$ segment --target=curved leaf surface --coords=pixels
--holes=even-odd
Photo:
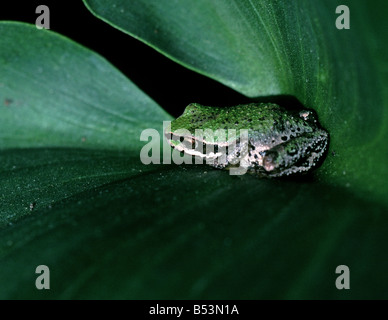
[[[0,109],[1,140],[0,199],[0,266],[0,298],[213,298],[380,298],[386,296],[386,272],[388,260],[385,254],[387,219],[385,206],[356,196],[350,188],[328,185],[318,179],[294,180],[259,180],[252,176],[232,177],[227,172],[198,166],[141,165],[138,149],[146,142],[139,142],[140,131],[149,127],[161,128],[161,122],[171,118],[105,60],[86,49],[52,32],[38,31],[35,27],[17,23],[1,22],[0,29],[8,41],[0,40],[1,98],[5,103]],[[335,266],[345,263],[351,267],[352,291],[335,289]],[[39,291],[34,286],[36,278],[35,267],[42,264],[49,266],[51,273],[51,289]],[[36,68],[42,64],[43,54],[50,71],[38,73],[39,82],[34,77]],[[78,79],[77,85],[68,79]],[[47,94],[47,88],[51,88],[53,94]],[[56,76],[50,70],[57,68]]]
[[[278,95],[290,95],[295,97],[305,106],[316,110],[324,127],[329,131],[331,138],[330,155],[319,172],[320,179],[334,186],[347,187],[360,196],[388,204],[385,178],[388,174],[386,142],[388,138],[388,84],[385,40],[388,36],[384,15],[388,10],[386,2],[342,1],[340,5],[347,5],[350,10],[351,29],[338,30],[336,26],[338,0],[312,1],[307,0],[289,1],[256,0],[198,1],[185,0],[175,1],[143,0],[136,1],[116,0],[107,3],[101,0],[83,0],[88,8],[97,16],[119,29],[143,41],[162,53],[185,66],[215,79],[234,89],[251,97]]]

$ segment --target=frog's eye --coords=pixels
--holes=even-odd
[[[190,149],[192,146],[192,139],[183,137],[180,137],[180,141],[185,148]]]
[[[185,109],[184,114],[193,114],[197,112],[198,110],[198,104],[194,103],[192,103],[188,105]]]
[[[195,150],[199,149],[199,146],[203,147],[202,144],[200,144],[194,139],[187,137],[182,137],[181,135],[180,140],[181,144],[187,149],[190,149]]]

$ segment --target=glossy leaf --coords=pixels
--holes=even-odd
[[[309,181],[299,182],[255,179],[249,176],[231,177],[225,172],[214,170],[205,171],[200,167],[159,166],[157,170],[131,176],[102,186],[79,192],[48,207],[40,206],[27,217],[13,226],[2,231],[0,280],[3,284],[1,297],[23,298],[28,297],[40,298],[167,299],[184,298],[188,299],[327,298],[366,298],[387,296],[383,277],[388,266],[383,248],[387,245],[383,209],[370,203],[361,201],[342,189],[335,189]],[[49,266],[51,271],[51,290],[39,291],[35,289],[35,267],[42,264]],[[335,286],[336,267],[343,264],[351,267],[351,290],[337,290]],[[61,158],[58,152],[46,152],[45,161]],[[115,167],[121,162],[120,158],[110,157],[109,162]],[[32,170],[40,176],[40,166]],[[25,152],[27,159],[31,152]]]
[[[0,25],[0,54],[0,96],[3,106],[0,110],[1,145],[0,194],[0,266],[0,298],[164,298],[207,299],[248,298],[386,298],[387,280],[385,276],[388,263],[385,253],[388,238],[385,231],[387,227],[384,175],[385,169],[380,164],[387,150],[381,147],[385,136],[385,114],[382,110],[386,95],[376,86],[367,97],[368,106],[380,100],[369,119],[359,104],[351,103],[362,97],[353,89],[334,100],[332,83],[344,88],[330,77],[325,81],[326,85],[304,88],[303,81],[286,80],[282,71],[271,75],[272,68],[263,67],[262,79],[268,83],[261,93],[249,93],[232,78],[223,82],[250,95],[293,94],[309,107],[312,99],[318,99],[320,119],[331,134],[333,151],[316,176],[300,180],[260,180],[251,176],[234,177],[223,171],[201,166],[141,165],[138,151],[146,143],[139,140],[140,132],[146,128],[160,129],[162,121],[171,118],[102,58],[86,49],[56,34],[37,30],[31,26],[5,22]],[[186,29],[185,37],[190,40],[196,24],[206,23],[206,28],[220,22],[206,12],[217,5],[193,8],[183,1],[175,2],[168,14],[172,22],[160,20],[158,2],[168,7],[170,2],[139,1],[105,2],[104,12],[116,13],[114,5],[148,5],[147,17],[143,17],[144,39],[156,30],[144,28],[159,23],[158,33],[162,42],[170,43],[170,47],[192,54],[193,61],[202,55],[184,49],[178,41],[182,37],[165,38],[183,31],[179,14],[193,20],[192,29]],[[359,42],[369,44],[358,53],[350,51],[354,44],[343,35],[341,44],[332,38],[333,53],[326,53],[327,64],[339,67],[365,57],[363,65],[346,76],[346,84],[359,84],[362,76],[373,72],[376,77],[359,90],[364,93],[383,75],[374,71],[380,60],[374,54],[373,39],[366,38],[364,30],[359,36]],[[332,21],[331,8],[300,1],[291,4],[275,1],[273,8],[281,11],[286,20],[294,21],[286,34],[279,24],[277,35],[294,37],[296,32],[309,32],[299,26],[305,10],[314,10],[322,23]],[[231,4],[244,10],[235,10],[245,24],[270,11],[261,9],[256,1],[225,2],[219,20],[229,23]],[[51,289],[39,291],[35,287],[35,267],[42,264],[49,266],[51,273]],[[351,269],[351,290],[337,290],[335,268],[343,263]],[[313,41],[327,49],[326,29],[322,28],[319,34],[313,33],[303,43]],[[225,60],[235,76],[249,82],[248,68],[240,69],[232,62]],[[268,58],[270,44],[267,40],[257,55],[270,66],[273,60]],[[297,63],[303,60],[295,50],[283,63]],[[372,27],[378,24],[353,17],[351,23]],[[354,136],[358,124],[369,129],[365,136]],[[226,43],[233,43],[237,36],[220,34],[219,38]],[[236,35],[246,44],[256,29],[252,28],[251,33]],[[263,26],[274,29],[273,19],[263,19]],[[341,51],[355,56],[346,61],[337,54]],[[134,17],[142,12],[132,11],[133,25],[141,28]],[[212,69],[218,60],[202,60]],[[371,119],[379,121],[376,129],[369,128]],[[212,55],[216,55],[220,44],[215,41]],[[125,15],[130,7],[120,7],[118,11]],[[330,108],[321,106],[322,101],[331,102]],[[195,68],[203,73],[204,67],[199,64]],[[343,126],[343,119],[348,119],[350,126]],[[216,71],[209,75],[221,80]],[[301,90],[318,93],[302,95]],[[348,101],[343,112],[339,105]],[[306,72],[313,72],[306,61]],[[295,91],[285,90],[291,83]],[[220,30],[207,28],[211,34]],[[171,33],[161,32],[165,26]],[[204,36],[197,33],[198,42]],[[259,1],[264,7],[269,2]]]
[[[372,3],[365,1],[342,1],[340,5],[349,5],[351,24],[350,30],[338,30],[336,26],[338,0],[312,1],[307,0],[289,1],[256,0],[198,1],[184,0],[176,1],[142,0],[137,1],[115,0],[108,3],[101,0],[84,0],[89,9],[97,16],[123,31],[145,42],[172,59],[196,71],[211,77],[238,91],[251,97],[278,95],[290,95],[295,97],[306,107],[316,109],[321,122],[331,135],[330,154],[336,154],[328,158],[319,174],[320,179],[333,186],[348,187],[366,199],[373,198],[388,205],[385,178],[388,174],[386,142],[388,138],[387,90],[386,59],[384,55],[388,30],[384,25],[384,12],[388,13],[388,8],[384,0]]]
[[[148,97],[103,58],[59,35],[55,35],[45,30],[37,30],[35,26],[25,25],[17,23],[3,22],[0,26],[0,69],[1,132],[0,137],[0,148],[51,146],[137,150],[144,144],[139,138],[142,131],[146,128],[162,127],[160,119],[172,119]]]

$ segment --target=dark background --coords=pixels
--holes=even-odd
[[[16,0],[8,1],[0,6],[0,20],[9,20],[20,21],[35,24],[36,19],[40,14],[35,13],[37,5],[47,5],[50,10],[50,30],[61,34],[100,54],[114,65],[142,90],[173,116],[179,116],[189,103],[196,102],[206,105],[217,106],[228,106],[250,102],[248,98],[230,89],[215,81],[194,72],[172,61],[145,44],[118,30],[95,17],[86,7],[81,0],[64,1],[54,0],[48,1]]]

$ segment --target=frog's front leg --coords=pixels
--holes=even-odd
[[[249,151],[247,133],[245,138],[244,136],[243,139],[239,139],[236,141],[228,144],[224,146],[218,146],[216,150],[219,155],[212,163],[207,162],[207,163],[219,169],[228,168],[228,169],[233,168],[242,167],[242,174],[246,172],[246,168],[250,165],[247,161],[247,156]]]
[[[327,147],[328,141],[328,135],[326,131],[322,130],[318,130],[310,133],[305,133],[298,137],[292,139],[262,152],[263,158],[262,166],[258,173],[272,177],[277,177],[307,171],[316,165]]]

